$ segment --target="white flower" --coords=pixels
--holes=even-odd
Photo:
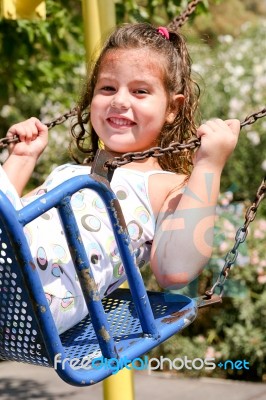
[[[253,67],[253,71],[255,76],[258,75],[262,75],[264,72],[264,68],[262,64],[255,64]]]
[[[260,142],[260,138],[259,134],[255,131],[251,131],[247,133],[247,136],[251,143],[255,146],[259,144]]]
[[[244,75],[245,71],[245,70],[241,65],[237,65],[234,69],[234,71],[235,77],[239,77]]]
[[[233,42],[233,37],[230,35],[222,35],[218,37],[218,40],[221,42],[219,43],[224,43],[229,44]]]
[[[240,89],[240,93],[242,96],[246,95],[250,92],[251,88],[251,85],[249,83],[245,83],[241,85]]]
[[[9,116],[12,110],[11,106],[9,105],[4,105],[2,108],[0,113],[1,117],[6,118]]]
[[[237,98],[232,98],[229,103],[230,111],[234,114],[238,114],[241,110],[242,112],[242,109],[244,105],[244,104],[243,100],[241,100]]]
[[[265,172],[266,170],[266,159],[262,162],[261,167]]]
[[[225,69],[231,74],[233,74],[234,70],[234,68],[232,64],[232,63],[227,61],[224,65]]]
[[[263,100],[263,98],[262,93],[258,92],[257,90],[253,95],[254,99],[257,103],[261,103]]]

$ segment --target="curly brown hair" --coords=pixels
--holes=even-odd
[[[184,37],[179,33],[169,31],[169,41],[160,33],[156,27],[146,23],[136,23],[132,24],[124,24],[116,28],[107,40],[87,79],[84,88],[77,106],[77,119],[71,128],[72,140],[80,151],[86,154],[86,160],[92,160],[99,146],[99,142],[97,134],[90,123],[90,107],[98,77],[100,67],[107,52],[114,51],[118,49],[141,49],[146,48],[158,54],[165,59],[163,67],[164,71],[164,84],[166,91],[169,95],[176,94],[184,94],[184,100],[183,105],[177,110],[177,114],[174,120],[171,124],[165,123],[157,141],[157,146],[164,147],[169,146],[171,142],[177,141],[181,143],[185,142],[190,138],[194,137],[196,129],[196,113],[198,106],[198,100],[200,92],[198,86],[191,76],[191,61]],[[185,152],[174,154],[165,153],[163,157],[157,158],[162,169],[178,173],[189,175],[191,170],[193,150],[186,150]],[[72,150],[71,155],[74,157]]]

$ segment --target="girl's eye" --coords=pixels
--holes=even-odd
[[[148,94],[148,90],[142,89],[138,89],[134,91],[136,94]]]
[[[105,86],[100,89],[103,91],[110,92],[115,91],[115,88],[110,86]]]

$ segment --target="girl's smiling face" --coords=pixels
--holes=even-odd
[[[107,52],[103,59],[100,67],[91,105],[91,123],[98,136],[104,143],[107,150],[123,153],[131,151],[142,151],[156,145],[158,137],[165,122],[173,122],[176,114],[169,108],[169,99],[171,104],[183,95],[177,95],[170,99],[165,90],[164,83],[163,61],[159,54],[143,49],[122,49]]]

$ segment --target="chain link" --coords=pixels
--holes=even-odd
[[[205,295],[210,299],[214,294],[216,288],[220,288],[220,297],[224,296],[223,295],[224,289],[224,285],[229,273],[231,267],[235,262],[237,258],[238,254],[238,249],[241,243],[245,241],[248,234],[248,228],[251,222],[254,221],[259,205],[264,198],[266,193],[266,176],[265,176],[257,191],[254,202],[251,205],[247,210],[245,214],[245,221],[243,226],[239,228],[236,234],[235,238],[235,242],[231,250],[226,254],[225,259],[225,263],[221,272],[217,280],[212,287],[205,292]]]
[[[174,154],[181,152],[183,150],[193,149],[197,148],[200,144],[200,140],[196,138],[191,138],[187,143],[173,142],[168,146],[164,148],[158,147],[154,147],[148,150],[141,152],[129,152],[124,154],[120,157],[114,157],[113,159],[106,162],[105,165],[108,168],[114,169],[121,166],[132,162],[133,161],[142,160],[146,158],[151,157],[158,158],[165,155],[165,153]]]
[[[173,20],[171,23],[169,23],[167,27],[171,30],[177,30],[183,26],[190,16],[195,10],[197,6],[202,0],[192,0],[188,5],[184,12],[175,18]]]
[[[65,122],[70,118],[76,115],[77,115],[77,109],[76,107],[74,108],[68,112],[67,112],[59,117],[54,119],[51,121],[47,123],[43,123],[48,127],[48,130],[52,129],[52,128]],[[0,150],[6,148],[9,144],[19,142],[19,140],[18,136],[14,136],[13,138],[7,138],[7,137],[0,139]]]
[[[73,109],[68,112],[67,112],[58,118],[57,118],[53,120],[48,123],[44,124],[47,126],[49,130],[53,128],[54,126],[59,125],[65,122],[70,118],[76,115],[77,115],[77,111],[78,111],[77,107],[74,107]]]
[[[247,125],[250,125],[257,121],[257,119],[262,118],[266,116],[266,107],[264,108],[258,112],[256,112],[252,114],[245,118],[246,119],[242,122],[241,123],[241,128]]]
[[[183,150],[189,150],[197,148],[200,144],[200,140],[196,138],[193,138],[185,143],[175,142],[171,143],[169,147],[165,148],[157,147],[152,148],[143,152],[131,152],[123,154],[121,157],[115,157],[111,160],[106,162],[105,166],[109,168],[113,168],[114,169],[118,167],[137,160],[142,160],[149,157],[162,157],[165,153],[172,154],[178,153]],[[257,121],[258,119],[266,116],[266,108],[265,108],[248,116],[239,124],[241,128],[247,125],[250,125]]]
[[[118,167],[129,163],[133,161],[140,160],[150,157],[162,157],[165,153],[172,154],[178,153],[183,150],[188,150],[194,149],[200,146],[200,140],[196,138],[193,138],[185,143],[176,142],[172,142],[169,147],[164,148],[158,147],[154,147],[150,149],[143,152],[129,152],[124,154],[120,157],[115,157],[111,160],[106,162],[106,166],[114,169]],[[73,108],[73,109],[59,117],[45,124],[49,130],[55,126],[63,123],[71,117],[77,115],[77,108]],[[250,125],[256,122],[257,120],[266,116],[266,106],[265,108],[246,117],[240,124],[241,128],[247,125]],[[15,136],[12,138],[4,138],[0,139],[0,150],[6,147],[11,143],[19,142],[19,137]]]

